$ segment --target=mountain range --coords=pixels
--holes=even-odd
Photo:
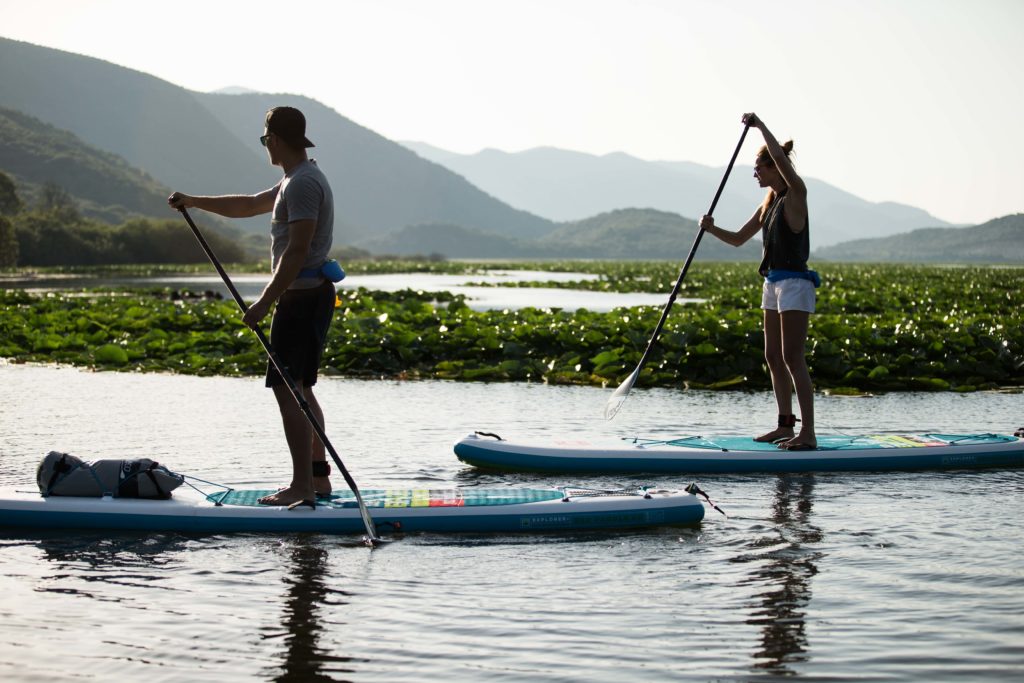
[[[406,255],[440,253],[452,258],[583,258],[633,260],[684,259],[699,229],[695,220],[683,218],[677,214],[649,209],[618,209],[583,220],[563,223],[546,236],[531,240],[510,238],[450,224],[421,224],[379,237],[367,243],[366,247],[373,252]],[[738,249],[711,238],[703,239],[698,252],[701,260],[728,261],[761,259],[760,243],[754,239]]]
[[[438,253],[452,257],[684,258],[697,230],[695,219],[704,213],[724,170],[687,162],[646,161],[621,153],[597,156],[545,147],[512,154],[491,150],[464,156],[422,144],[393,142],[312,99],[298,95],[257,93],[236,86],[213,93],[193,92],[141,72],[85,56],[0,38],[0,167],[30,194],[47,181],[61,184],[93,216],[116,221],[133,214],[168,218],[165,195],[173,189],[195,194],[251,193],[272,186],[281,177],[258,142],[267,108],[287,103],[305,111],[309,136],[317,145],[310,151],[331,180],[336,202],[336,243],[392,254]],[[885,238],[923,228],[957,229],[917,208],[898,204],[867,202],[817,179],[809,178],[813,242],[821,251],[853,239]],[[720,225],[736,226],[746,220],[761,198],[748,166],[736,166],[715,213]],[[701,259],[757,259],[758,248],[753,242],[738,250],[710,239],[701,242]],[[267,217],[230,222],[255,238],[267,230]],[[996,231],[992,239],[1006,239],[1006,233]]]
[[[856,240],[815,250],[814,255],[822,260],[868,262],[992,264],[1024,265],[1024,214],[1014,214],[992,220],[980,225],[967,228],[925,228],[883,238]]]
[[[705,214],[726,170],[688,162],[645,161],[620,152],[600,156],[551,148],[537,148],[513,154],[491,149],[466,156],[418,142],[403,142],[422,156],[445,166],[502,201],[557,221],[575,221],[625,207],[651,208],[695,219]],[[825,246],[848,240],[886,236],[921,227],[950,227],[948,223],[914,207],[891,202],[871,203],[814,178],[806,178],[814,245]],[[753,166],[739,164],[735,165],[714,213],[718,224],[735,230],[747,221],[765,195],[752,178]],[[746,151],[753,158],[757,147],[750,146]]]
[[[466,179],[357,124],[310,98],[293,95],[195,93],[149,75],[104,61],[0,37],[0,106],[21,112],[75,135],[86,145],[112,153],[171,188],[193,194],[251,193],[270,187],[280,179],[280,170],[270,166],[258,139],[263,132],[263,116],[272,105],[297,106],[306,114],[309,136],[317,145],[313,155],[331,180],[337,207],[336,241],[349,244],[420,222],[450,222],[462,225],[483,226],[490,232],[529,239],[552,231],[555,223],[504,204],[471,185]],[[267,231],[266,218],[236,222],[251,232]],[[152,209],[154,215],[166,216],[166,203]]]

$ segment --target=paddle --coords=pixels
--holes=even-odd
[[[367,534],[367,543],[372,546],[381,542],[372,519],[354,480],[342,462],[338,454],[330,442],[323,428],[313,414],[308,403],[299,391],[297,385],[270,345],[269,341],[261,329],[252,328],[270,359],[308,420],[317,436],[323,444],[347,482],[357,501]],[[218,272],[243,314],[248,310],[247,306],[202,234],[184,206],[179,209],[211,262]]]
[[[610,420],[617,414],[631,389],[637,380],[661,332],[676,298],[705,231],[702,227],[698,232],[659,321],[636,368],[616,390],[606,404],[604,412],[605,419]],[[707,215],[712,215],[720,198],[749,128],[749,124],[745,124],[738,143],[730,160]]]

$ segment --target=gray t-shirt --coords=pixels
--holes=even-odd
[[[316,220],[316,228],[309,251],[303,265],[303,269],[316,269],[325,262],[333,242],[334,205],[332,191],[326,178],[313,159],[301,163],[290,171],[278,184],[271,224],[271,241],[272,269],[276,270],[288,244],[290,223],[302,220]],[[318,286],[322,281],[321,277],[300,277],[288,288],[303,289]]]

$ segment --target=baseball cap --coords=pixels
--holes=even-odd
[[[268,132],[279,136],[292,146],[298,148],[308,148],[316,146],[305,136],[306,121],[303,114],[296,108],[285,106],[271,108],[267,113],[265,125]]]

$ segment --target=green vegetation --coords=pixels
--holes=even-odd
[[[970,390],[1024,386],[1024,268],[946,268],[899,266],[831,265],[822,272],[824,281],[807,348],[817,388],[846,393],[873,390]],[[617,385],[635,367],[661,312],[660,307],[639,307],[603,313],[534,308],[511,311],[473,312],[458,295],[409,291],[385,293],[360,289],[341,293],[324,366],[326,373],[360,377],[442,378],[458,380],[523,381]],[[0,292],[0,356],[19,361],[70,363],[108,369],[239,375],[262,374],[266,361],[255,337],[241,325],[234,302],[198,299],[172,300],[165,290],[63,292],[37,296],[10,290]],[[685,295],[705,298],[707,303],[675,307],[639,385],[726,389],[758,389],[770,386],[763,364],[759,282],[749,264],[702,264],[691,269],[685,284]],[[490,264],[506,268],[592,271],[602,275],[592,286],[615,291],[669,291],[677,275],[673,263],[564,263],[550,264]],[[475,272],[482,264],[419,263],[419,269]],[[345,264],[350,273],[401,267],[401,263],[363,262]]]
[[[134,217],[115,227],[82,215],[74,198],[61,186],[51,183],[44,185],[37,203],[31,208],[26,208],[9,176],[0,171],[0,268],[51,266],[81,266],[146,263],[163,264],[184,264],[206,262],[206,255],[188,231],[182,228],[182,221]],[[216,252],[228,261],[238,261],[247,257],[243,247],[214,230],[206,230],[206,236]]]
[[[163,210],[169,190],[144,172],[131,166],[123,158],[88,145],[72,133],[57,128],[16,110],[0,107],[0,169],[17,179],[25,195],[31,200],[38,200],[47,186],[58,185],[64,189],[87,218],[108,223],[120,223],[134,215],[152,215]],[[3,212],[3,181],[0,179],[0,212]]]
[[[110,226],[81,217],[71,208],[45,208],[23,213],[9,219],[14,226],[16,262],[18,266],[75,266],[105,264],[161,263],[167,264],[198,263],[206,259],[205,254],[187,231],[183,231],[180,221],[136,218],[117,226]],[[227,260],[236,261],[246,258],[243,249],[231,241],[207,230],[207,238],[215,250]]]

